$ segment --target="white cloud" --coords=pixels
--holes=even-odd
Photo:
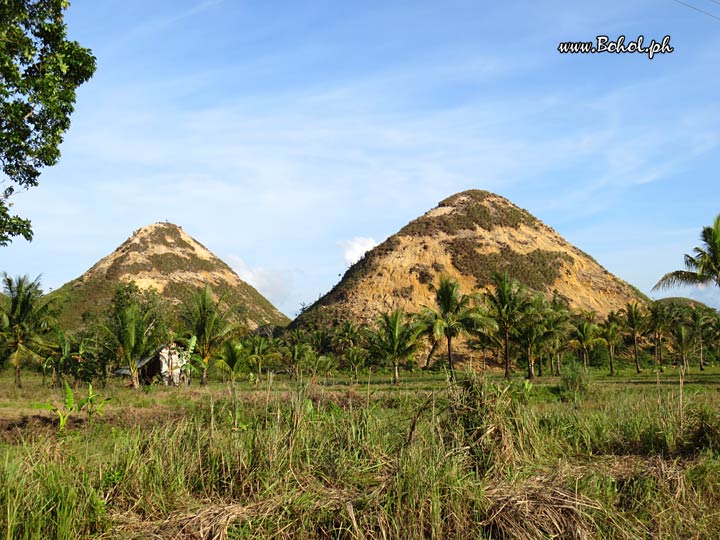
[[[351,266],[356,262],[368,251],[377,245],[378,245],[378,242],[372,238],[366,237],[355,237],[350,240],[346,240],[338,242],[338,245],[342,248],[344,261],[347,266]]]
[[[274,305],[282,310],[288,298],[292,281],[292,277],[287,273],[259,267],[250,267],[241,257],[230,255],[228,259],[230,266],[238,275],[243,280],[254,287]]]

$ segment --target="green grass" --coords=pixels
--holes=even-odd
[[[509,386],[497,375],[476,378],[461,372],[458,384],[449,385],[444,374],[421,371],[404,375],[402,385],[392,386],[388,374],[371,374],[355,386],[341,376],[299,385],[279,377],[254,384],[242,380],[234,394],[221,382],[183,389],[155,387],[137,393],[116,382],[96,392],[112,398],[103,417],[91,422],[81,416],[61,434],[35,403],[61,399],[60,391],[43,387],[41,377],[25,374],[25,389],[13,389],[11,373],[0,373],[2,435],[0,445],[0,528],[7,538],[171,538],[176,535],[228,538],[617,538],[717,538],[720,534],[720,415],[717,405],[720,370],[715,369],[689,374],[681,390],[674,373],[648,374],[622,380],[592,371],[588,391],[571,400],[562,398],[560,378],[548,378],[526,385],[519,376]]]

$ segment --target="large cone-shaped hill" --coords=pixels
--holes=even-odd
[[[240,279],[231,268],[178,226],[167,222],[161,222],[140,228],[113,252],[99,261],[81,276],[48,295],[58,299],[61,309],[60,322],[64,328],[74,330],[82,326],[84,320],[97,314],[109,304],[118,284],[133,281],[142,289],[153,288],[172,305],[178,306],[192,291],[209,284],[214,292],[230,306],[236,309],[238,314],[252,329],[266,324],[285,325],[289,320],[254,288]]]
[[[485,191],[471,190],[451,196],[370,251],[347,271],[340,283],[303,313],[294,324],[300,325],[348,319],[360,323],[369,323],[382,312],[397,308],[417,312],[422,305],[432,306],[434,298],[427,285],[438,282],[440,274],[457,279],[464,293],[486,289],[494,272],[507,272],[527,287],[551,296],[556,293],[565,298],[573,309],[595,311],[599,316],[620,309],[629,301],[644,301],[645,297],[636,289],[609,273],[592,258],[563,239],[559,234],[526,211],[502,197]]]

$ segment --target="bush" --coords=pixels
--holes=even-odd
[[[572,362],[563,369],[561,375],[561,379],[559,387],[561,395],[566,397],[572,397],[574,401],[580,396],[587,394],[590,386],[590,381],[588,371],[577,362]]]

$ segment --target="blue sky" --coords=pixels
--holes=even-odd
[[[717,173],[720,163],[720,20],[672,0],[602,3],[560,1],[497,3],[470,1],[269,1],[201,0],[144,1],[74,0],[67,15],[70,37],[91,48],[99,60],[96,75],[79,90],[76,108],[58,166],[44,170],[39,187],[13,197],[17,212],[32,219],[36,238],[29,244],[20,238],[0,251],[0,269],[12,274],[42,275],[44,288],[55,288],[80,275],[143,225],[169,219],[226,261],[290,317],[333,286],[356,255],[457,191],[474,188],[494,191],[533,213],[615,274],[655,297],[649,290],[662,274],[682,267],[682,256],[698,244],[699,231],[720,212]],[[644,54],[558,54],[559,41],[593,41],[598,34],[660,40],[668,34],[675,52],[650,59]],[[663,295],[690,295],[720,307],[718,290],[672,290]],[[692,5],[720,19],[720,4],[709,0],[687,0]]]

